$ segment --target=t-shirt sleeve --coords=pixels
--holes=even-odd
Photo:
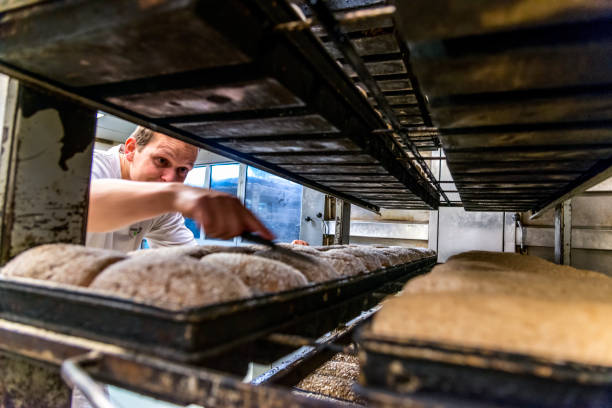
[[[102,152],[94,151],[93,156],[91,174],[91,180],[100,179],[116,178],[113,174],[111,158],[107,156]]]
[[[185,226],[183,217],[178,213],[170,213],[160,216],[155,220],[150,232],[148,232],[145,236],[151,248],[160,247],[176,246],[185,245],[197,245],[192,232]]]

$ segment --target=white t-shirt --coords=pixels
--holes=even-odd
[[[118,250],[128,252],[139,248],[143,239],[146,238],[150,247],[159,247],[185,245],[197,245],[193,234],[184,224],[184,218],[178,213],[169,213],[137,223],[119,230],[107,233],[87,233],[86,246]],[[116,146],[106,151],[94,151],[92,166],[91,179],[121,179],[121,173],[119,153],[120,146]]]

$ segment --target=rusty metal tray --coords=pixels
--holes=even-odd
[[[427,401],[437,406],[455,406],[452,401],[461,401],[457,406],[549,407],[612,407],[612,367],[591,365],[562,361],[553,361],[520,354],[456,346],[438,343],[412,340],[400,342],[373,336],[365,326],[357,335],[361,347],[361,355],[363,374],[361,392],[376,407],[377,391],[385,401],[383,406],[391,406],[387,400],[401,400],[407,398],[422,402]]]
[[[183,362],[196,362],[246,342],[256,339],[276,330],[289,330],[302,322],[309,322],[303,325],[311,330],[319,321],[328,325],[332,319],[336,325],[371,305],[371,295],[379,288],[384,288],[388,282],[404,280],[428,271],[436,262],[436,256],[385,269],[367,274],[335,280],[288,291],[235,301],[178,311],[171,311],[81,289],[57,287],[13,280],[0,280],[0,318],[27,324],[59,332],[102,341]]]

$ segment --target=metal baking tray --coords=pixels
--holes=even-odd
[[[183,362],[196,362],[240,344],[256,339],[275,330],[285,330],[306,321],[311,328],[319,321],[329,324],[330,319],[336,319],[335,323],[340,325],[347,317],[347,313],[337,313],[345,305],[357,314],[362,310],[359,306],[370,304],[368,298],[379,288],[385,288],[388,282],[405,280],[428,271],[436,263],[436,256],[424,259],[362,275],[334,280],[292,290],[235,301],[176,311],[168,310],[90,291],[86,289],[44,284],[31,281],[0,279],[0,318],[32,325],[59,332],[101,341]]]
[[[376,390],[383,393],[385,399],[428,401],[438,406],[454,406],[451,401],[462,401],[458,406],[553,407],[612,407],[612,367],[582,364],[563,361],[553,361],[520,354],[455,346],[433,342],[415,341],[399,341],[375,337],[365,326],[357,334],[361,347],[362,375],[361,394],[377,407]],[[380,405],[391,406],[388,400]]]

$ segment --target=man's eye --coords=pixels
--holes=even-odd
[[[189,169],[185,168],[179,168],[178,170],[179,174],[184,175],[188,173],[189,171]]]
[[[168,164],[168,160],[164,158],[158,157],[156,158],[155,159],[155,163],[163,166]]]

